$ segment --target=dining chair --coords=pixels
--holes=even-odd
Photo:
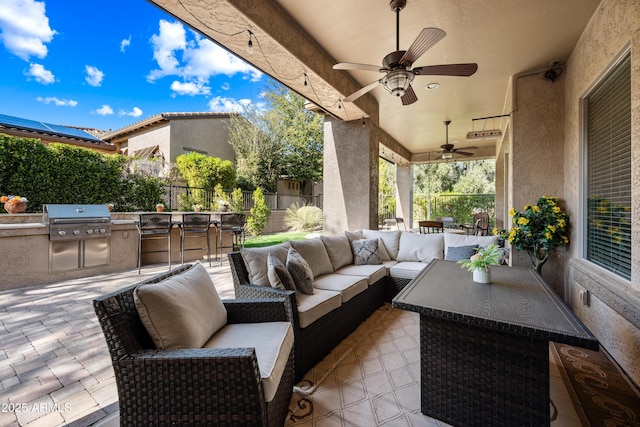
[[[426,220],[422,220],[424,221],[419,221],[419,230],[421,234],[428,234],[433,233],[444,232],[444,223],[440,221]]]

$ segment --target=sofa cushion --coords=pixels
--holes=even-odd
[[[348,265],[336,271],[337,274],[341,274],[345,275],[366,277],[369,285],[373,284],[385,276],[386,276],[387,272],[385,265]],[[395,261],[392,262],[395,264]]]
[[[349,239],[343,234],[338,234],[340,235],[325,236],[320,237],[324,245],[332,265],[334,271],[345,265],[352,264],[353,262],[353,255]]]
[[[383,261],[383,264],[386,269],[386,275],[390,275],[390,269],[399,262],[395,261],[397,260],[391,260],[387,261]]]
[[[348,302],[354,296],[367,289],[368,285],[367,277],[357,276],[351,276],[332,273],[320,277],[315,279],[314,286],[315,290],[320,289],[331,291],[339,292],[341,296],[341,302],[344,303]]]
[[[170,277],[158,283],[144,284],[134,290],[134,301],[141,320],[158,349],[200,348],[217,331],[227,323],[227,312],[219,297],[212,281],[206,270],[199,262],[189,269],[179,274]]]
[[[353,257],[355,265],[371,265],[382,264],[378,252],[378,239],[361,239],[352,241],[351,245],[353,249]]]
[[[378,241],[378,254],[382,262],[383,261],[391,261],[392,259],[389,254],[387,250],[383,240],[379,236]]]
[[[362,230],[357,230],[355,231],[345,231],[344,233],[347,238],[351,241],[355,240],[364,239],[365,237]]]
[[[390,268],[390,275],[397,278],[412,279],[416,277],[427,265],[427,263],[419,262],[399,262]]]
[[[333,272],[333,267],[325,246],[320,238],[316,237],[311,239],[294,241],[290,241],[291,245],[304,259],[310,267],[314,277]]]
[[[288,250],[290,246],[289,242],[285,242],[281,244],[267,247],[257,248],[244,248],[240,250],[249,276],[249,283],[262,286],[271,286],[268,276],[267,258],[269,253],[272,254],[285,264],[287,256]]]
[[[298,306],[299,322],[300,328],[304,328],[311,324],[318,319],[341,306],[341,296],[339,292],[330,291],[321,289],[316,289],[312,295],[302,294],[298,294]]]
[[[491,244],[498,244],[498,236],[479,236],[467,235],[451,233],[444,233],[444,247],[445,251],[451,246],[465,246],[476,245],[476,244],[480,247],[485,248]]]
[[[305,294],[313,294],[313,286],[314,276],[310,267],[304,258],[292,247],[288,251],[286,262],[286,267],[293,279],[297,290]]]
[[[476,245],[462,246],[452,246],[448,247],[445,258],[445,260],[452,261],[457,261],[461,260],[468,259],[477,252],[476,249],[480,246]]]
[[[414,262],[418,261],[423,262],[427,262],[433,259],[444,259],[443,241],[444,243],[443,233],[426,234],[422,234],[407,232],[403,232],[400,238],[400,246],[396,260],[400,262],[405,261]]]
[[[204,348],[255,348],[256,356],[264,390],[264,397],[266,402],[270,402],[275,396],[294,344],[294,333],[290,322],[264,322],[257,323],[228,324],[221,329],[205,343]]]
[[[268,276],[269,281],[272,287],[279,289],[296,291],[296,287],[293,278],[287,269],[283,262],[282,262],[276,257],[273,254],[269,253],[267,258]]]
[[[363,232],[364,238],[368,239],[380,237],[383,241],[386,249],[391,259],[396,259],[398,254],[400,239],[401,232],[396,230],[397,231],[386,231],[370,230],[366,229],[361,232]]]

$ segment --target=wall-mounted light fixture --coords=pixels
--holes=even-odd
[[[470,141],[477,140],[482,140],[499,139],[502,135],[501,129],[495,128],[495,118],[507,117],[511,114],[507,114],[505,115],[495,116],[479,118],[473,118],[472,121],[472,131],[468,132],[466,136],[466,140]],[[485,120],[485,128],[487,119],[493,119],[493,129],[484,129],[476,131],[473,125],[473,122],[480,120]]]

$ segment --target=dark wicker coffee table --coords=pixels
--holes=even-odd
[[[434,260],[393,299],[392,306],[420,313],[421,391],[421,413],[456,426],[549,426],[549,355],[548,342],[553,341],[598,350],[598,341],[533,269],[501,266],[491,267],[492,285],[473,283],[471,273],[454,262]]]

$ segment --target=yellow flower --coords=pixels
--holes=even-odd
[[[563,219],[558,219],[557,224],[558,227],[560,228],[564,228],[566,225],[566,221]]]
[[[551,239],[552,238],[552,234],[551,233],[547,231],[546,233],[545,231],[545,236],[547,239]]]
[[[539,206],[535,205],[533,207],[532,205],[532,210],[536,213],[540,213],[540,211],[541,211]]]
[[[562,236],[562,239],[565,244],[567,244],[569,241],[568,237],[564,236]]]
[[[526,225],[530,222],[529,221],[526,217],[521,217],[519,218],[518,219],[518,225]]]
[[[547,228],[551,233],[554,233],[556,231],[556,227],[552,225],[548,225]]]
[[[494,227],[492,231],[493,235],[498,235],[499,233],[499,229],[498,231],[497,227]]]
[[[508,238],[510,242],[514,242],[512,241],[516,238],[517,234],[520,230],[518,227],[514,227],[510,230]]]
[[[525,205],[524,209],[525,211],[531,209],[531,205]]]
[[[555,213],[559,213],[561,211],[560,207],[556,206],[553,207],[553,212]]]
[[[512,208],[509,211],[509,216],[513,216],[512,217],[514,216],[516,211],[514,210],[516,209]]]

